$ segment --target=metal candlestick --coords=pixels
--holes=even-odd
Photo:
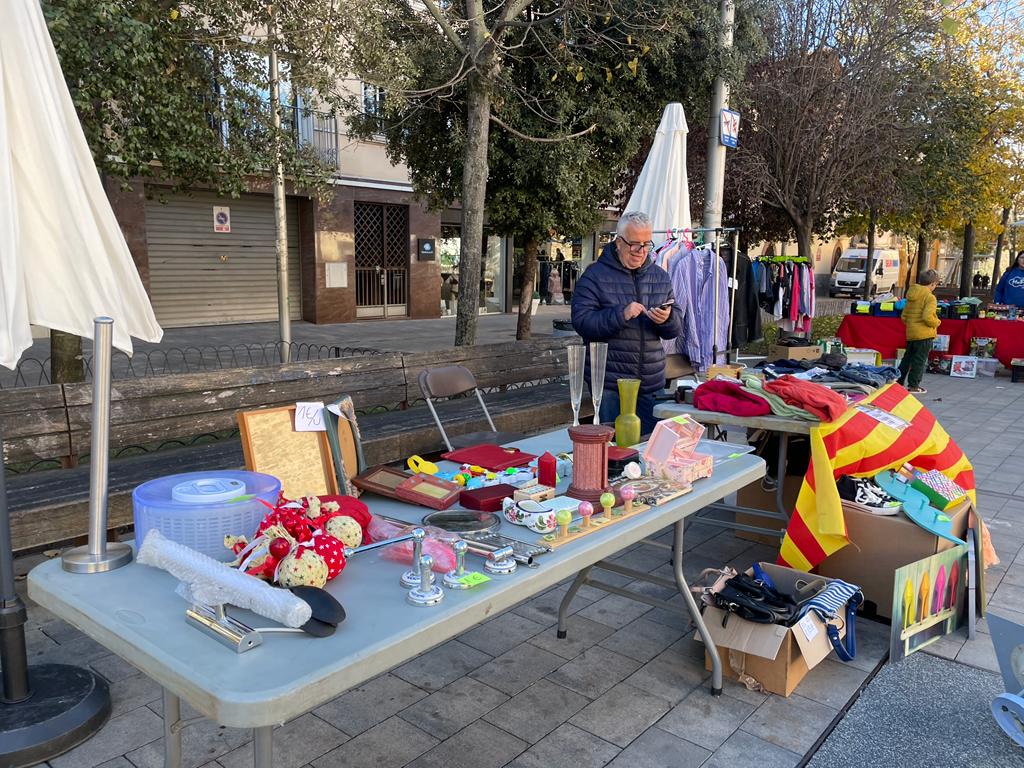
[[[583,395],[584,373],[586,358],[586,347],[581,344],[572,344],[567,347],[570,395],[574,418],[572,426],[579,426],[579,413]]]
[[[508,546],[503,548],[490,552],[484,566],[486,571],[493,574],[502,575],[507,575],[516,571],[517,563],[513,556],[514,551],[512,546]]]
[[[592,342],[590,346],[590,382],[591,396],[594,408],[593,424],[600,424],[600,417],[599,412],[603,394],[608,348],[608,343]]]
[[[75,573],[98,573],[113,570],[128,564],[133,557],[130,545],[120,542],[107,542],[108,500],[108,468],[113,319],[106,317],[97,317],[94,322],[94,374],[90,468],[89,528],[88,545],[67,550],[62,557],[63,570]]]
[[[462,580],[466,574],[465,565],[465,557],[468,547],[466,542],[461,540],[454,543],[453,547],[456,557],[456,565],[455,569],[445,574],[442,581],[446,588],[460,590],[469,588],[469,584],[464,583]]]
[[[419,568],[421,560],[425,536],[425,532],[422,528],[417,528],[412,531],[412,537],[414,542],[412,563],[413,567],[401,576],[401,585],[408,589],[414,588],[420,586],[421,582],[421,569]]]
[[[407,602],[413,605],[422,607],[433,606],[441,602],[444,596],[443,590],[434,583],[434,577],[432,572],[433,560],[430,555],[424,555],[418,559],[419,569],[419,584],[411,589],[407,595]]]

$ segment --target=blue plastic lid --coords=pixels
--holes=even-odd
[[[246,494],[246,485],[242,480],[229,477],[210,476],[182,482],[173,486],[171,493],[172,501],[188,504],[208,504],[225,502]]]

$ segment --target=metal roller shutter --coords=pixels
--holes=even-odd
[[[173,196],[162,202],[155,200],[146,202],[146,223],[149,257],[151,299],[157,319],[164,327],[177,327],[277,320],[277,290],[273,201],[270,195],[244,195],[238,199],[221,198],[212,193],[198,192],[191,196]],[[297,200],[289,199],[286,206],[288,234],[290,315],[293,320],[301,317],[298,212]],[[215,233],[213,227],[213,206],[228,206],[230,210],[231,233]]]

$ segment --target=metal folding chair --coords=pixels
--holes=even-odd
[[[422,370],[418,377],[419,386],[448,450],[486,443],[503,444],[523,439],[525,435],[498,431],[484,401],[472,372],[460,365],[452,365],[438,368]],[[450,399],[470,392],[474,393],[490,427],[491,432],[476,432],[449,437],[434,405],[434,399]]]

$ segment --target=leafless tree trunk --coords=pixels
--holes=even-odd
[[[538,290],[536,285],[538,269],[538,252],[539,244],[537,238],[533,235],[526,237],[524,249],[525,253],[524,274],[518,311],[516,340],[525,340],[531,338],[532,326],[532,302],[534,290]]]
[[[488,173],[488,142],[491,100],[486,83],[475,75],[469,82],[467,112],[467,133],[464,154],[462,197],[462,230],[459,275],[460,290],[457,308],[455,346],[474,345],[479,308],[479,299],[486,189]]]
[[[85,381],[85,369],[81,337],[57,330],[50,329],[50,383],[72,383]]]
[[[962,257],[959,292],[961,297],[971,297],[973,270],[973,263],[975,234],[974,225],[972,220],[968,220],[965,225],[964,232],[963,257]]]
[[[1002,252],[1005,240],[1011,209],[1007,207],[1002,208],[1001,223],[1001,230],[997,238],[994,257],[993,273],[991,286],[994,291],[996,281],[1000,278]],[[1012,254],[1010,261],[1012,264]]]
[[[875,292],[873,287],[874,259],[877,218],[877,210],[872,206],[869,210],[869,220],[867,238],[867,253],[865,261],[865,276],[863,294],[864,300],[870,300]]]

